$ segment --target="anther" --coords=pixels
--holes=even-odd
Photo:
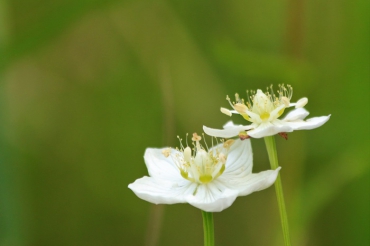
[[[162,154],[167,158],[170,154],[171,153],[171,149],[169,148],[164,149],[162,150]]]
[[[196,141],[197,142],[201,140],[202,138],[198,135],[196,134],[198,133],[193,133],[192,141]]]

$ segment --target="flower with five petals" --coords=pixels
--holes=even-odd
[[[272,185],[276,180],[280,167],[275,170],[269,170],[258,173],[252,173],[252,169],[253,161],[250,140],[227,140],[211,148],[204,148],[200,143],[201,137],[195,134],[192,137],[194,148],[181,146],[181,149],[172,149],[168,148],[160,149],[148,148],[145,153],[144,157],[146,165],[148,169],[149,175],[139,179],[132,183],[128,186],[138,197],[151,203],[160,204],[188,203],[195,207],[207,212],[219,212],[229,207],[235,200],[239,196],[244,196],[260,190],[265,189]]]
[[[230,121],[224,125],[224,129],[215,129],[204,126],[203,127],[204,132],[209,135],[218,137],[227,138],[233,137],[239,135],[244,138],[248,137],[259,138],[270,136],[281,133],[291,132],[295,130],[304,130],[313,129],[319,127],[328,121],[331,115],[326,116],[316,117],[305,120],[303,119],[310,113],[303,108],[307,103],[309,99],[303,98],[294,103],[289,103],[293,93],[292,87],[290,86],[279,85],[278,95],[276,96],[273,91],[272,86],[270,88],[271,93],[269,92],[263,92],[259,89],[255,92],[251,91],[252,94],[246,102],[236,94],[236,101],[232,103],[229,97],[226,97],[233,109],[232,111],[221,107],[221,112],[230,116],[233,114],[240,114],[245,119],[252,123],[249,125],[235,125]],[[290,111],[284,118],[280,119],[278,118],[284,113],[285,109],[294,106],[295,106],[295,110]]]

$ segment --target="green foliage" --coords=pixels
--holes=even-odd
[[[302,1],[271,1],[261,2],[234,0],[230,1],[118,1],[84,0],[32,1],[0,1],[0,245],[144,245],[155,245],[156,239],[150,231],[159,231],[158,245],[202,245],[201,212],[188,205],[164,206],[163,217],[159,224],[153,206],[139,199],[127,188],[128,184],[147,173],[142,157],[146,147],[176,146],[176,135],[201,131],[202,125],[220,128],[229,118],[219,112],[219,108],[229,106],[224,98],[237,92],[242,96],[247,89],[264,89],[271,84],[288,83],[294,87],[293,101],[305,96],[309,98],[307,108],[313,116],[332,114],[330,121],[318,130],[289,133],[289,140],[276,139],[293,245],[369,245],[369,132],[370,52],[368,42],[370,37],[368,15],[370,4],[366,1],[338,2],[313,0],[299,6]],[[221,213],[214,214],[216,245],[282,245],[282,236],[274,190],[270,189],[238,199],[233,206]],[[255,172],[269,168],[266,151],[262,140],[253,140]],[[243,123],[243,119],[233,116],[234,122]],[[152,229],[148,222],[160,226]]]

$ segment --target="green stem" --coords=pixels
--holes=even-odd
[[[213,214],[212,212],[208,212],[202,211],[203,222],[204,234],[204,246],[214,246],[214,229]]]
[[[284,238],[285,246],[291,246],[289,231],[287,215],[285,205],[282,185],[281,181],[280,174],[279,174],[275,182],[275,187],[280,214],[283,233]],[[277,156],[276,145],[274,136],[270,136],[264,138],[268,154],[271,167],[274,170],[278,168],[278,160]]]

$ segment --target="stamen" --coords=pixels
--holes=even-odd
[[[196,141],[200,141],[202,138],[198,135],[196,134],[198,133],[193,133],[193,137],[192,140],[198,142]]]
[[[282,97],[286,97],[290,100],[292,97],[293,93],[293,89],[291,85],[287,85],[286,88],[284,84],[280,84],[278,85],[279,87],[278,94],[280,99],[280,101]]]
[[[288,89],[288,96],[287,96],[290,100],[292,97],[293,93],[293,89],[291,85],[287,85]]]
[[[203,140],[207,149],[208,152],[209,150],[206,140],[205,142],[205,139],[204,132],[203,134],[202,132]]]
[[[235,96],[236,102],[239,103],[240,103],[240,98],[238,93],[236,93]]]
[[[162,150],[162,154],[167,158],[170,154],[171,153],[171,149],[169,148],[164,149]]]
[[[201,150],[201,147],[199,142],[202,138],[198,135],[196,134],[198,133],[193,133],[193,137],[192,140],[196,142],[196,150],[197,152]]]
[[[182,140],[178,135],[177,137],[179,141],[180,149],[183,150],[184,148],[183,143],[182,145]]]
[[[274,103],[275,99],[275,95],[273,90],[273,86],[271,83],[270,88],[272,100]]]
[[[228,95],[227,94],[226,99],[229,103],[232,108],[233,106],[233,104],[230,99]]]
[[[247,95],[247,104],[248,108],[250,108],[252,104],[251,98],[253,97],[249,94],[251,92],[248,90],[246,91]]]

